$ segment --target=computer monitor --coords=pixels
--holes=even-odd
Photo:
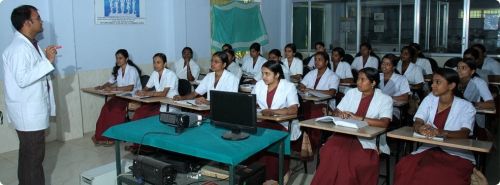
[[[233,92],[217,91],[212,90],[210,93],[210,105],[211,119],[213,124],[217,126],[226,128],[231,130],[223,134],[222,138],[230,140],[241,140],[245,139],[249,137],[249,133],[254,135],[257,131],[256,120],[257,120],[256,107],[256,96],[253,94],[237,93]]]

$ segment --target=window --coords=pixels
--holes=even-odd
[[[483,44],[486,48],[488,54],[500,54],[500,35],[500,31],[498,28],[500,13],[499,3],[495,0],[484,0],[480,1],[470,1],[469,32],[468,41],[469,45],[477,43]],[[463,18],[463,11],[461,11],[460,18]]]
[[[422,0],[420,11],[421,16],[420,23],[420,35],[419,39],[424,51],[439,53],[454,53],[461,54],[462,50],[463,24],[462,18],[463,14],[464,0],[453,1],[435,0]],[[461,10],[462,14],[460,14]]]

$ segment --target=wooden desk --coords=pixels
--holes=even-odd
[[[150,97],[144,98],[124,95],[122,94],[118,94],[115,96],[122,98],[131,100],[143,103],[160,103],[162,101],[167,99],[167,97]]]
[[[488,84],[493,85],[495,85],[500,86],[500,82],[488,82]]]
[[[185,100],[181,101],[176,101],[170,98],[166,98],[162,100],[159,102],[166,104],[167,104],[167,110],[169,109],[169,105],[171,105],[175,106],[189,109],[199,111],[206,111],[210,110],[210,106],[208,105],[195,105],[187,103]]]
[[[262,120],[266,120],[279,122],[290,121],[297,118],[297,115],[280,115],[268,116],[264,116],[260,113],[257,113],[257,119]]]
[[[322,98],[310,95],[306,95],[305,93],[299,93],[299,94],[302,98],[304,100],[314,101],[316,102],[321,101],[325,101],[325,100],[327,101],[333,98],[333,96],[324,97]]]
[[[117,94],[125,93],[130,91],[112,91],[98,90],[94,88],[96,87],[89,87],[87,88],[81,88],[82,91],[85,92],[89,93],[94,94],[105,96],[105,101],[107,101],[107,97],[109,96],[113,96]]]
[[[402,107],[408,104],[410,102],[406,101],[394,101],[393,99],[393,106],[396,107]]]
[[[413,132],[414,132],[412,127],[404,127],[397,129],[387,133],[387,136],[393,138],[405,140],[436,145],[441,146],[450,147],[460,149],[468,150],[477,152],[488,153],[490,152],[492,146],[491,142],[477,140],[469,139],[446,139],[443,141],[437,141],[429,139],[413,137]]]
[[[239,91],[245,93],[251,93],[252,91],[255,86],[256,85],[250,84],[242,84],[240,85],[239,86]]]
[[[384,128],[368,126],[358,129],[351,128],[340,126],[338,126],[332,123],[326,123],[316,122],[315,119],[311,119],[299,122],[300,127],[306,127],[318,129],[326,131],[328,131],[340,133],[357,136],[367,138],[373,138],[383,133],[386,129]]]
[[[342,82],[338,84],[340,85],[338,86],[352,87],[357,86],[357,84],[353,82],[351,83],[346,82]]]
[[[476,113],[489,114],[496,114],[496,109],[477,109],[476,107]]]

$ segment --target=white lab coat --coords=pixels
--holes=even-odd
[[[393,102],[391,97],[382,93],[380,89],[375,89],[374,94],[369,106],[365,117],[374,119],[387,118],[392,119],[393,106]],[[337,108],[342,111],[346,111],[356,113],[362,97],[362,92],[357,89],[358,88],[353,88],[348,91],[340,102]],[[376,149],[376,138],[370,139],[359,137],[357,138],[364,149]],[[379,150],[383,153],[389,154],[390,152],[389,148],[386,141],[386,135],[384,134],[380,136]]]
[[[302,60],[298,59],[299,58],[294,57],[292,61],[291,65],[289,65],[288,60],[287,58],[282,59],[282,61],[280,61],[284,64],[281,66],[283,66],[290,72],[290,76],[296,75],[298,74],[302,75],[303,73],[303,64]]]
[[[187,81],[187,66],[184,66],[184,59],[182,58],[176,62],[174,66],[174,70],[176,74],[179,79],[186,79]],[[200,68],[198,64],[192,59],[190,59],[189,63],[191,74],[194,78],[195,80],[199,78],[198,77],[200,73]]]
[[[493,99],[491,92],[489,91],[487,83],[482,79],[479,77],[473,77],[469,81],[463,94],[465,99],[473,103],[478,102],[480,102],[482,98],[483,100],[484,101],[494,100]],[[485,128],[485,115],[483,114],[476,114],[475,119],[476,117],[476,122],[480,128]]]
[[[426,58],[417,58],[417,61],[414,63],[421,68],[424,75],[431,75],[433,74],[432,67],[430,61]]]
[[[310,69],[314,69],[315,67],[315,60],[314,53],[310,58],[308,65],[307,65]]]
[[[387,83],[388,84],[384,83],[384,74],[380,72],[380,82],[378,86],[381,91],[385,94],[392,97],[393,96],[399,96],[404,94],[408,94],[408,96],[411,92],[408,81],[405,77],[399,74],[393,73]],[[393,114],[396,118],[400,119],[400,109],[396,107],[393,107]]]
[[[203,79],[195,90],[196,94],[203,95],[208,92],[207,96],[207,100],[210,100],[210,91],[213,90],[223,91],[230,92],[238,92],[239,82],[240,80],[235,77],[232,73],[226,70],[224,70],[216,86],[217,87],[214,87],[215,79],[215,72],[208,73]]]
[[[409,84],[414,85],[422,83],[424,83],[424,79],[423,75],[422,70],[420,67],[413,63],[410,63],[403,75],[405,76],[409,83]],[[399,72],[402,72],[402,61],[399,61],[396,68]]]
[[[456,131],[462,128],[466,128],[473,132],[474,116],[476,113],[475,109],[470,102],[467,101],[455,96],[443,130]],[[439,103],[439,97],[435,96],[431,93],[422,101],[415,115],[414,120],[418,118],[424,121],[424,123],[429,124],[435,128],[434,120],[437,110]],[[472,152],[464,150],[445,147],[439,147],[448,154],[457,156],[469,160],[475,164],[475,160]],[[428,144],[424,144],[418,148],[419,149],[411,154],[419,153],[424,151],[433,147],[437,147],[439,146]]]
[[[171,71],[168,69],[163,69],[162,74],[160,80],[159,74],[157,71],[153,71],[146,85],[147,88],[152,88],[154,87],[156,92],[162,92],[165,88],[169,88],[168,92],[166,96],[166,97],[171,98],[172,98],[177,95],[178,95],[178,79],[175,73]],[[160,108],[161,113],[162,112],[166,112],[167,111],[166,107],[167,106],[162,104]],[[169,112],[173,112],[177,111],[175,108],[171,107],[170,108]]]
[[[338,91],[339,84],[340,82],[340,78],[333,72],[329,69],[326,69],[326,70],[319,81],[316,87],[317,88],[314,88],[315,82],[318,75],[318,69],[315,69],[306,74],[306,75],[301,82],[307,88],[318,90],[329,90],[334,89]],[[336,103],[334,98],[329,101],[329,105],[332,110],[336,109],[335,108]]]
[[[23,35],[16,31],[13,39],[11,43],[5,50],[3,54],[4,80],[4,88],[6,109],[9,120],[14,125],[16,130],[23,131],[37,131],[46,129],[49,125],[49,116],[55,116],[55,104],[50,74],[55,68],[46,57],[43,49],[38,46],[39,53],[30,41]]]
[[[333,69],[334,65],[332,61],[330,62],[331,70],[333,71],[338,75],[340,79],[354,78],[353,77],[351,69],[351,65],[350,67],[349,63],[343,61],[339,62],[339,63],[336,69],[335,70]]]
[[[371,67],[375,69],[378,69],[378,59],[370,55],[365,65],[363,67],[363,61],[362,56],[357,56],[353,61],[351,65],[351,68],[356,70],[357,71],[361,70],[362,69],[367,67]]]
[[[481,69],[476,69],[476,73],[484,80],[488,82],[488,75],[500,75],[500,62],[499,62],[494,59],[490,57],[486,57],[484,60],[484,61],[483,65]]]
[[[108,83],[115,84],[119,87],[134,85],[133,90],[134,92],[138,90],[142,89],[142,87],[139,74],[136,68],[130,65],[126,64],[125,71],[124,75],[120,67],[118,70],[116,79],[112,74],[108,82]]]
[[[262,66],[267,60],[261,56],[258,56],[257,60],[255,65],[253,65],[253,58],[251,57],[244,58],[243,65],[242,64],[242,69],[244,72],[252,74],[252,75],[257,76],[257,74],[261,73],[261,68]]]
[[[254,88],[251,93],[256,95],[258,105],[262,109],[278,109],[285,108],[289,107],[293,105],[299,105],[297,91],[295,85],[287,80],[281,79],[276,90],[272,103],[270,108],[267,104],[267,97],[268,87],[263,80],[257,82]],[[298,123],[298,119],[292,120],[292,127],[290,139],[293,141],[298,139],[301,134],[300,128]],[[288,121],[279,123],[288,130]]]
[[[241,68],[236,61],[233,61],[228,67],[227,65],[227,70],[234,74],[237,79],[241,79],[243,73]]]

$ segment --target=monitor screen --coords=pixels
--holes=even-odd
[[[226,133],[223,138],[231,140],[238,140],[245,139],[249,135],[246,133],[255,133],[257,129],[256,124],[257,117],[256,110],[256,98],[254,94],[238,93],[233,92],[217,91],[212,90],[210,93],[210,105],[211,119],[213,123],[217,126],[223,127],[231,130],[231,133]]]

